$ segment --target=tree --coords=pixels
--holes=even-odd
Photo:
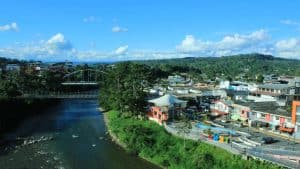
[[[54,70],[50,70],[44,73],[46,74],[44,74],[45,78],[46,86],[47,90],[52,91],[57,91],[61,89],[61,84],[64,80],[64,78],[65,72],[61,69],[52,69]]]
[[[230,82],[234,81],[232,80],[234,79],[230,76],[226,76],[228,77],[226,79]]]
[[[10,75],[9,73],[9,78],[5,80],[1,80],[0,83],[0,95],[2,96],[11,97],[15,97],[21,95],[21,93],[18,86],[17,79],[17,75],[12,73]]]
[[[145,65],[140,64],[136,64],[129,62],[124,62],[116,64],[114,67],[108,67],[103,74],[102,79],[100,83],[100,104],[106,109],[114,109],[118,110],[122,113],[130,113],[131,115],[138,116],[136,115],[144,116],[145,108],[147,104],[145,98],[146,96],[145,89],[151,85],[151,71],[149,67]]]

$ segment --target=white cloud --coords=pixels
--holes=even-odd
[[[300,41],[299,40],[295,38],[290,38],[292,39],[282,40],[278,41],[275,45],[276,48],[280,51],[295,49],[297,47],[299,47],[300,43]]]
[[[128,45],[124,45],[126,46],[122,46],[116,49],[114,53],[117,55],[124,55],[128,50]]]
[[[18,31],[19,29],[17,23],[13,22],[14,23],[3,25],[4,26],[0,26],[0,31]]]
[[[262,48],[264,48],[264,42],[268,39],[268,35],[266,31],[264,30],[260,30],[247,34],[236,34],[224,36],[221,40],[217,41],[205,41],[196,39],[193,35],[187,35],[183,41],[178,45],[176,47],[177,51],[183,53],[191,53],[204,55],[209,56],[221,56],[226,55],[233,54],[237,52],[249,52],[262,51]]]
[[[127,28],[123,28],[119,26],[115,26],[112,28],[112,32],[116,33],[121,32],[126,32],[129,30]]]
[[[281,40],[277,42],[276,41],[275,47],[277,55],[277,56],[287,58],[291,58],[300,59],[300,40],[295,38],[289,38],[291,39]]]
[[[83,20],[83,22],[88,23],[92,23],[97,21],[96,17],[94,16],[87,16],[89,17],[85,17]]]
[[[285,19],[287,20],[281,20],[280,23],[287,25],[294,25],[299,26],[300,24],[300,22],[291,20],[289,19]]]
[[[209,48],[211,44],[210,42],[206,42],[199,40],[198,40],[192,35],[187,35],[183,41],[182,40],[181,44],[176,47],[179,52],[186,53],[190,53],[197,52],[208,49]]]
[[[56,34],[50,38],[47,42],[48,44],[61,43],[65,42],[65,39],[63,34],[59,33]]]
[[[253,32],[250,34],[242,35],[244,34],[237,34],[226,36],[219,42],[216,43],[218,49],[229,49],[236,48],[247,47],[252,44],[261,42],[267,39],[267,34],[265,30],[260,30]]]
[[[41,40],[37,42],[33,43],[24,44],[20,43],[16,43],[12,46],[4,48],[1,48],[0,53],[0,57],[5,57],[21,59],[27,59],[48,60],[60,60],[71,59],[69,60],[75,59],[74,56],[77,52],[72,46],[70,42],[66,40],[63,34],[59,33],[58,33],[53,36],[47,40]]]
[[[71,43],[67,40],[65,38],[63,34],[59,33],[56,34],[49,39],[46,44],[47,48],[48,48],[50,53],[58,52],[63,51],[71,50],[73,48]]]

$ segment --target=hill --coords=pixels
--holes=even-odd
[[[219,57],[191,57],[179,59],[150,60],[146,61],[137,61],[138,63],[142,63],[154,67],[159,68],[168,74],[179,72],[185,72],[198,78],[203,80],[208,79],[213,79],[216,77],[230,78],[238,80],[239,79],[243,79],[251,81],[255,80],[255,77],[259,75],[268,74],[300,76],[300,60],[287,59],[279,58],[269,55],[257,54],[242,54],[240,55],[229,56]]]

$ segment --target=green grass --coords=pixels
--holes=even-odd
[[[128,117],[123,117],[116,111],[108,111],[109,128],[122,142],[126,144],[129,151],[165,168],[176,169],[276,169],[281,167],[272,164],[254,160],[249,161],[241,159],[241,156],[234,155],[220,148],[200,142],[190,140],[186,141],[186,147],[184,147],[184,140],[180,138],[171,135],[165,131],[163,127],[153,122],[149,121],[136,120],[136,119]]]

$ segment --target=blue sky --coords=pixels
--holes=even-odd
[[[77,61],[99,61],[145,59],[156,59],[193,56],[197,57],[208,56],[219,56],[243,53],[252,53],[256,52],[275,55],[279,57],[300,59],[300,52],[300,1],[294,0],[287,1],[255,0],[248,1],[232,0],[223,1],[219,0],[187,0],[183,1],[165,0],[109,0],[105,1],[87,0],[82,1],[76,0],[71,1],[53,0],[25,0],[21,1],[13,0],[3,0],[0,7],[0,57],[7,57],[23,59],[34,59],[48,61],[72,60]]]

